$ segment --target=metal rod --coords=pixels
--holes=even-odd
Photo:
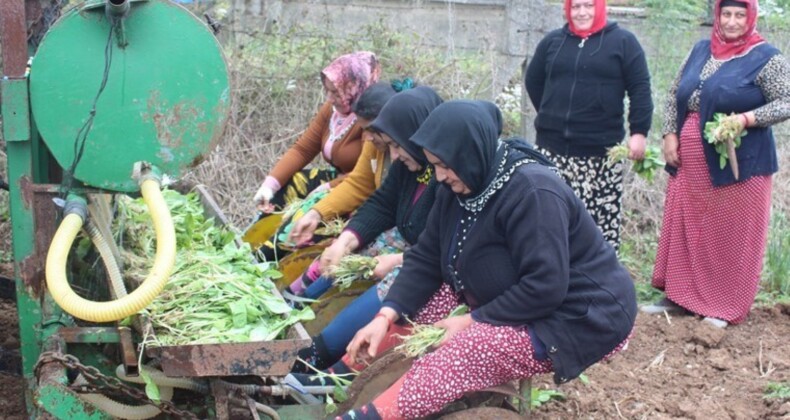
[[[0,27],[2,30],[2,35],[1,42],[3,46],[2,50],[3,76],[10,78],[23,78],[25,75],[26,66],[28,59],[27,37],[25,11],[24,0],[2,0],[0,3]]]

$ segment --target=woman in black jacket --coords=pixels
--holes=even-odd
[[[636,298],[632,281],[580,200],[550,167],[551,163],[520,140],[499,141],[496,127],[500,114],[494,103],[460,100],[446,102],[435,109],[411,139],[421,147],[443,185],[417,244],[405,255],[404,264],[374,320],[356,334],[348,348],[350,359],[376,356],[392,324],[406,317],[447,329],[442,346],[416,361],[409,372],[388,390],[364,408],[348,414],[349,418],[367,418],[364,413],[374,413],[383,418],[416,418],[433,413],[468,392],[511,381],[553,371],[556,383],[565,383],[622,346],[632,330],[636,314]],[[472,308],[470,314],[442,319],[461,302]]]
[[[403,260],[403,252],[416,242],[425,225],[426,220],[434,201],[438,184],[433,175],[433,168],[426,160],[419,147],[409,141],[409,137],[414,134],[432,110],[442,102],[441,97],[432,89],[426,86],[419,87],[396,94],[384,105],[376,119],[372,121],[368,129],[385,144],[389,147],[393,164],[381,187],[362,205],[333,244],[325,249],[320,259],[320,264],[328,268],[337,264],[342,257],[353,252],[359,252],[376,257],[379,262],[374,271],[374,276],[382,280],[345,308],[318,336],[314,337],[312,346],[299,353],[301,358],[320,370],[329,367],[344,355],[346,346],[357,331],[369,322],[381,307],[381,302]],[[325,274],[307,287],[304,294],[308,298],[317,299],[332,285],[333,278]],[[295,371],[305,371],[306,366],[297,365]],[[334,371],[342,369],[339,364]]]
[[[554,161],[563,176],[582,200],[609,242],[618,250],[621,215],[622,181],[622,164],[606,165],[606,150],[620,143],[625,135],[624,125],[624,97],[627,92],[629,100],[629,159],[644,159],[647,135],[651,125],[653,106],[651,97],[650,78],[644,53],[636,37],[613,22],[607,23],[605,0],[565,0],[566,26],[549,33],[538,45],[526,71],[525,86],[537,114],[535,121],[538,148],[545,155]]]

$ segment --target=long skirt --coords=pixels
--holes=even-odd
[[[768,176],[757,176],[724,187],[714,187],[711,181],[699,129],[699,114],[690,112],[681,130],[679,152],[680,166],[676,176],[669,178],[663,219],[652,283],[654,287],[664,290],[668,298],[679,305],[697,314],[720,319],[736,325],[746,319],[758,289],[770,217],[772,178]]]
[[[381,418],[420,418],[439,411],[446,405],[468,393],[512,381],[552,372],[553,365],[550,359],[537,359],[531,338],[527,327],[499,326],[484,323],[474,322],[471,326],[460,332],[444,345],[416,360],[404,378],[392,387],[399,387],[396,404],[376,406],[381,412]],[[415,322],[422,324],[431,324],[445,318],[462,300],[446,283],[415,317]],[[627,345],[627,339],[604,358],[609,358]]]

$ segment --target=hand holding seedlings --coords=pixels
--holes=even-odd
[[[736,180],[739,178],[739,174],[738,163],[735,149],[740,146],[742,138],[748,132],[744,129],[747,123],[746,118],[743,114],[732,114],[728,116],[722,113],[715,113],[713,121],[706,122],[704,133],[708,143],[714,145],[716,151],[719,155],[719,161],[720,169],[724,169],[728,162]]]

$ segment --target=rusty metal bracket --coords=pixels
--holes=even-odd
[[[138,358],[135,350],[135,346],[132,339],[132,332],[130,328],[126,327],[119,327],[117,328],[120,339],[120,346],[121,358],[124,368],[125,374],[128,376],[139,376]]]
[[[230,420],[230,412],[228,390],[219,379],[211,379],[210,382],[212,394],[215,400],[216,414],[216,418],[219,420]]]

